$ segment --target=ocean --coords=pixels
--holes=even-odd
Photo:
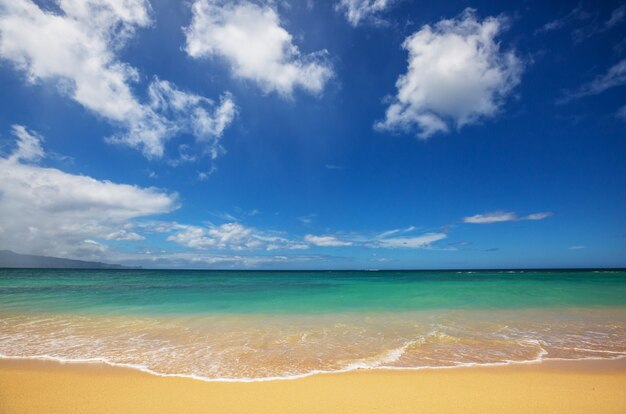
[[[626,356],[626,271],[568,271],[564,270],[488,271],[297,271],[88,270],[0,269],[0,357],[52,359],[61,361],[98,362],[132,367],[160,375],[175,375],[215,381],[245,381],[294,378],[317,373],[379,368],[396,369],[446,368],[471,365],[521,363],[553,359],[619,358]]]

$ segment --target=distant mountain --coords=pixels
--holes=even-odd
[[[9,250],[0,250],[0,268],[57,268],[80,269],[126,269],[133,268],[116,264],[111,264],[68,259],[44,256],[19,254]]]

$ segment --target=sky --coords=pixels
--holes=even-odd
[[[390,269],[626,267],[626,3],[622,1],[511,1],[311,0],[305,1],[129,0],[0,0],[0,250],[159,268],[288,269]]]

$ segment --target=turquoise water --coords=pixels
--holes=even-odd
[[[534,361],[546,359],[616,358],[626,356],[626,271],[403,271],[355,272],[276,272],[140,270],[78,270],[0,269],[0,356],[75,361],[97,361],[130,366],[160,375],[179,375],[210,380],[251,380],[295,377],[315,373],[367,368],[398,368],[407,369]]]
[[[0,310],[21,312],[42,311],[90,313],[130,313],[145,314],[194,313],[296,313],[384,310],[463,309],[504,309],[509,308],[626,306],[626,271],[552,271],[410,272],[275,272],[128,270],[0,270]]]

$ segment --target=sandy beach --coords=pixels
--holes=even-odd
[[[609,361],[549,362],[503,366],[407,371],[373,370],[334,374],[322,374],[300,379],[246,383],[205,382],[192,379],[156,376],[131,369],[110,367],[102,364],[81,364],[23,360],[0,360],[0,413],[9,413],[283,413],[509,413],[626,413],[626,359]]]

